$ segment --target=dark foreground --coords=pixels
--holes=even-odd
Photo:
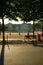
[[[5,46],[1,45],[0,46],[0,65],[43,65],[43,46],[41,47],[40,45],[36,46],[34,46],[31,44],[12,44],[14,45],[9,44],[11,45],[3,45]]]

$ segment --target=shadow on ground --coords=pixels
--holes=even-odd
[[[42,47],[43,49],[43,41],[27,41],[15,40],[17,41],[13,41],[12,44],[31,44],[36,47]]]
[[[32,45],[36,47],[42,47],[43,49],[43,42],[41,41],[32,41]]]
[[[2,45],[2,47],[0,55],[0,65],[4,65],[4,55],[5,49],[6,41],[3,45],[3,41],[1,45]],[[7,43],[8,48],[9,50],[9,45]]]
[[[0,55],[0,65],[4,65],[4,49],[5,51],[4,47],[5,49],[5,44],[2,44],[2,47]]]

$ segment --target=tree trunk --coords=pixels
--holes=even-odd
[[[41,22],[42,34],[43,37],[43,20],[40,20]]]
[[[34,20],[33,22],[33,38],[34,36]]]
[[[3,44],[5,44],[5,40],[4,31],[5,33],[4,26],[4,17],[2,17],[2,30],[3,40]]]
[[[42,23],[42,37],[43,35],[43,21]]]
[[[1,32],[0,30],[0,34],[1,36]]]

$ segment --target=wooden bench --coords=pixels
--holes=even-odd
[[[29,36],[27,35],[25,35],[25,39],[29,39]]]
[[[35,34],[33,38],[33,35],[25,35],[25,39],[31,39],[36,38],[36,36]]]

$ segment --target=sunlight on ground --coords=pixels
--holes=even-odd
[[[8,46],[5,46],[5,55],[4,56],[5,56],[4,59],[5,62],[4,63],[5,65],[43,65],[43,48],[40,47],[34,47],[34,46],[28,44],[28,45],[25,44],[25,45],[22,44],[22,45],[9,45],[9,48],[8,48]],[[10,48],[10,49],[9,49]]]

